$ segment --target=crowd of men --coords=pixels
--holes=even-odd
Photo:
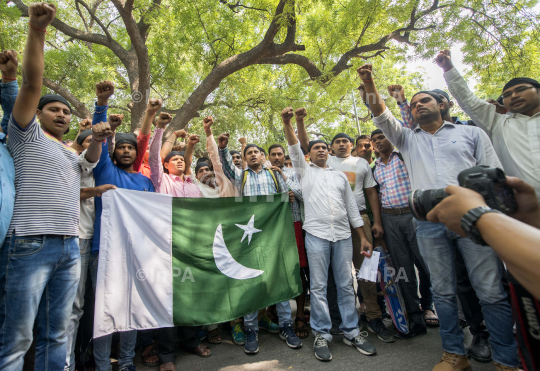
[[[73,111],[68,101],[59,95],[42,95],[45,32],[57,12],[53,4],[41,3],[29,5],[29,28],[22,68],[23,80],[19,91],[17,79],[18,58],[14,50],[0,53],[2,119],[0,139],[0,244],[0,370],[22,370],[25,355],[34,339],[36,369],[75,370],[77,336],[82,315],[93,307],[86,302],[88,286],[95,291],[98,274],[103,193],[116,188],[164,193],[177,197],[202,197],[211,198],[264,195],[289,192],[304,293],[296,298],[297,310],[294,320],[289,300],[229,322],[232,339],[248,354],[259,353],[258,334],[260,329],[279,334],[287,346],[297,350],[312,332],[315,357],[323,362],[332,360],[329,343],[335,335],[343,335],[343,342],[365,355],[376,355],[376,347],[360,329],[363,318],[369,331],[385,344],[426,334],[426,326],[439,326],[444,355],[433,371],[471,370],[468,355],[484,363],[493,360],[497,370],[518,370],[520,366],[513,330],[514,320],[505,287],[506,271],[500,256],[517,279],[530,280],[518,271],[535,272],[496,248],[487,246],[482,237],[493,245],[498,244],[479,221],[492,211],[478,197],[456,187],[459,172],[479,164],[500,168],[513,177],[507,183],[515,189],[519,208],[516,218],[538,229],[538,198],[540,194],[540,83],[530,78],[514,78],[504,86],[500,102],[486,102],[476,97],[453,65],[448,50],[436,56],[452,95],[471,121],[449,116],[454,103],[444,90],[422,91],[413,95],[408,103],[401,85],[387,87],[401,109],[401,120],[394,117],[377,91],[369,63],[358,69],[361,96],[372,113],[376,131],[353,139],[346,132],[335,135],[329,144],[323,139],[310,140],[304,125],[306,109],[286,107],[281,113],[288,148],[275,143],[266,150],[243,139],[241,152],[229,149],[229,134],[212,136],[213,117],[203,118],[208,157],[193,159],[199,136],[178,129],[163,137],[173,116],[161,111],[162,101],[150,98],[141,128],[137,134],[116,132],[124,116],[107,113],[114,86],[109,80],[97,83],[93,120],[82,120],[75,142],[62,141],[69,129]],[[144,364],[166,371],[175,370],[175,356],[181,347],[201,357],[211,356],[211,349],[201,341],[201,327],[180,326],[147,331],[121,331],[117,354],[120,370],[136,370],[133,362],[138,342]],[[351,266],[357,270],[379,245],[390,253],[396,270],[404,270],[406,279],[398,281],[410,323],[408,333],[390,330],[382,319],[388,315],[374,282],[358,279],[355,286]],[[407,199],[412,190],[447,188],[454,202],[442,201],[423,221],[413,218]],[[92,339],[95,370],[109,371],[113,334]],[[203,328],[210,345],[223,342],[217,324]],[[472,232],[465,233],[458,223],[464,213],[474,216]],[[466,350],[461,327],[469,325],[474,341]],[[527,288],[537,295],[535,278]],[[306,292],[310,297],[310,313],[306,309]],[[526,251],[532,261],[539,262],[532,252]],[[180,147],[177,138],[187,139]],[[359,316],[356,301],[361,303]]]

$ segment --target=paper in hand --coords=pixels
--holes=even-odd
[[[357,279],[368,280],[366,281],[376,282],[377,278],[378,267],[380,252],[374,251],[370,258],[366,257],[364,259],[357,276]]]

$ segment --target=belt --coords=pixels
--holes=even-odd
[[[388,214],[394,214],[399,215],[407,213],[410,213],[410,208],[408,207],[405,207],[401,208],[382,208],[382,212]]]
[[[360,213],[362,215],[367,215],[367,211],[363,210],[361,210]]]

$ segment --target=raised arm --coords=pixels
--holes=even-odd
[[[299,108],[294,112],[296,121],[298,135],[298,139],[300,142],[301,146],[306,152],[308,151],[309,143],[309,137],[305,128],[304,121],[305,117],[307,116],[307,112],[305,108]]]
[[[15,122],[24,130],[32,121],[35,115],[41,95],[44,64],[44,48],[46,29],[49,24],[54,20],[56,13],[56,8],[53,4],[43,3],[33,3],[28,6],[29,21],[29,25],[22,70],[23,76],[22,84],[14,105],[12,115]]]
[[[187,138],[188,134],[185,129],[181,129],[174,132],[169,135],[166,140],[163,144],[161,148],[161,158],[165,158],[172,150],[175,144],[176,139],[179,138]]]
[[[505,120],[505,116],[497,113],[494,105],[477,97],[470,90],[465,80],[454,67],[451,58],[450,50],[443,50],[438,55],[435,60],[438,65],[444,70],[444,77],[447,83],[450,92],[464,112],[469,115],[476,125],[485,130],[491,137],[491,132],[494,124],[501,123]]]
[[[186,175],[190,175],[191,173],[191,167],[193,156],[194,148],[197,143],[199,143],[200,139],[198,135],[192,134],[189,137],[187,146],[185,152],[184,156],[185,166],[184,174]]]
[[[411,128],[414,126],[414,121],[410,107],[405,96],[404,88],[400,85],[391,85],[387,88],[390,96],[392,96],[396,101],[400,110],[401,115],[402,119],[402,124],[404,127]]]
[[[0,85],[0,101],[3,113],[3,116],[0,125],[4,134],[8,135],[8,124],[18,92],[17,73],[17,69],[18,63],[17,54],[13,49],[8,51],[0,52],[0,70],[2,77],[2,81]]]
[[[241,150],[240,150],[242,162],[242,169],[245,169],[247,166],[247,162],[244,155],[246,146],[247,146],[247,139],[244,137],[240,137],[238,140],[241,145]]]
[[[223,171],[225,175],[238,189],[240,185],[239,182],[243,170],[237,168],[234,164],[231,156],[227,148],[230,136],[228,133],[223,133],[218,136],[218,143],[220,159],[223,167]]]
[[[103,122],[92,126],[92,140],[86,152],[85,157],[88,162],[92,163],[96,163],[99,161],[103,147],[104,142],[113,135],[109,122]]]
[[[163,175],[163,169],[162,158],[160,154],[160,149],[162,145],[162,139],[164,132],[165,128],[172,119],[172,116],[169,115],[171,119],[163,120],[159,119],[156,123],[156,128],[154,133],[154,137],[150,145],[149,156],[148,160],[150,169],[150,178],[155,188],[158,188],[161,182],[161,179]]]

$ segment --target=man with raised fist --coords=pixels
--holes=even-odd
[[[23,83],[15,101],[8,125],[9,138],[8,147],[13,156],[16,176],[15,183],[16,194],[13,215],[0,257],[0,348],[0,370],[22,370],[24,355],[32,343],[34,322],[37,330],[35,363],[44,369],[59,370],[63,368],[66,360],[66,331],[80,276],[80,255],[78,242],[80,184],[81,172],[80,159],[73,148],[64,145],[61,140],[71,120],[71,108],[65,99],[56,95],[41,96],[44,61],[44,47],[46,28],[54,19],[56,12],[55,5],[46,3],[35,3],[28,6],[29,27],[22,69]],[[89,168],[94,167],[100,146],[95,146],[84,157]],[[14,55],[10,51],[9,56],[12,72],[14,68]],[[35,205],[40,205],[38,214]],[[41,126],[36,119],[37,113]]]
[[[443,70],[449,90],[465,113],[469,115],[475,124],[486,131],[501,162],[507,175],[514,176],[524,180],[535,188],[537,197],[540,197],[540,82],[530,78],[521,77],[512,79],[502,88],[502,101],[509,114],[498,114],[496,106],[477,97],[470,91],[465,80],[453,65],[450,50],[443,50],[438,55],[435,61]]]
[[[432,370],[439,371],[470,370],[470,366],[463,343],[463,334],[459,325],[457,304],[455,262],[455,249],[459,250],[465,262],[471,283],[480,300],[493,351],[496,370],[517,370],[518,363],[516,345],[513,334],[512,312],[501,282],[502,270],[497,254],[488,246],[479,244],[476,239],[462,237],[447,229],[444,224],[413,219],[420,252],[429,270],[435,306],[439,316],[440,330],[444,352],[442,359]],[[440,114],[445,105],[438,94],[427,91],[418,92],[411,98],[411,111],[416,124],[408,129],[395,119],[379,95],[373,80],[371,64],[365,64],[357,70],[367,92],[375,99],[369,105],[374,116],[373,122],[396,147],[402,155],[408,171],[412,190],[444,188],[451,184],[458,185],[458,175],[461,171],[477,165],[486,165],[492,167],[501,167],[492,145],[486,133],[476,126],[458,125],[444,120]]]

